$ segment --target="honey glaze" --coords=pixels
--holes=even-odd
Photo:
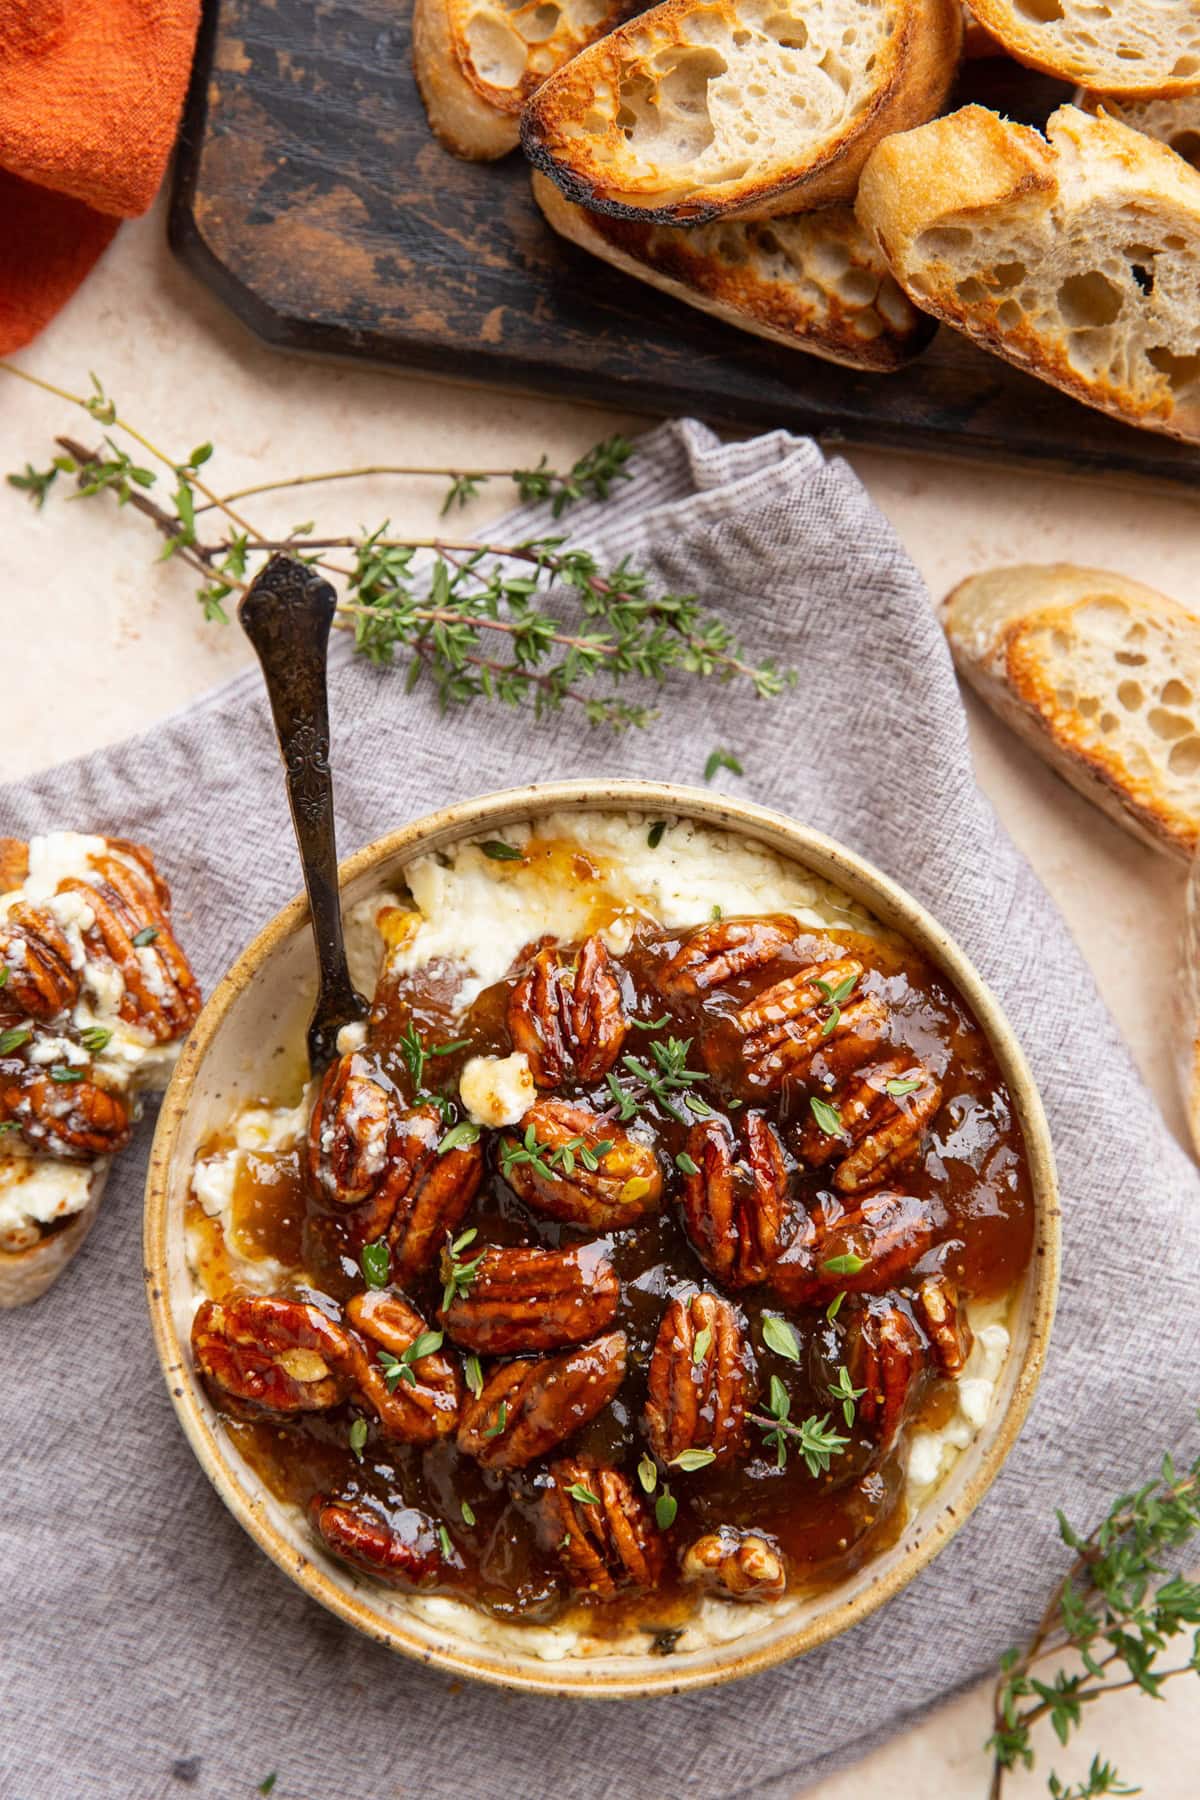
[[[435,1569],[411,1585],[464,1598],[506,1621],[577,1623],[599,1639],[639,1628],[651,1649],[670,1650],[700,1594],[680,1577],[683,1552],[697,1538],[729,1529],[766,1534],[784,1555],[789,1593],[832,1587],[895,1541],[905,1526],[905,1454],[913,1430],[938,1430],[955,1412],[955,1381],[923,1352],[897,1427],[881,1448],[878,1393],[863,1379],[862,1343],[885,1313],[924,1345],[930,1326],[918,1306],[926,1278],[945,1276],[964,1311],[1011,1295],[1031,1257],[1034,1209],[1020,1124],[983,1033],[954,987],[909,945],[841,928],[797,928],[765,963],[691,989],[672,980],[694,932],[663,930],[642,918],[610,961],[629,1029],[614,1067],[601,1079],[567,1077],[540,1091],[602,1115],[606,1130],[624,1127],[654,1149],[664,1182],[661,1202],[646,1215],[607,1232],[552,1217],[519,1197],[501,1164],[524,1131],[484,1131],[484,1178],[453,1234],[475,1233],[458,1255],[465,1263],[489,1246],[559,1248],[602,1241],[617,1274],[620,1295],[606,1331],[625,1334],[627,1367],[616,1397],[576,1432],[519,1468],[490,1468],[458,1449],[453,1431],[428,1444],[396,1443],[354,1402],[268,1418],[211,1390],[241,1454],[278,1498],[305,1508],[318,1496],[361,1507],[405,1550]],[[797,1302],[771,1279],[727,1285],[700,1257],[682,1205],[698,1120],[728,1121],[734,1137],[754,1115],[770,1121],[785,1156],[790,1259],[817,1218],[832,1235],[850,1228],[864,1194],[838,1190],[835,1161],[813,1161],[814,1098],[849,1109],[836,1030],[823,1031],[802,1073],[771,1083],[749,1058],[744,1022],[756,1001],[814,967],[849,961],[861,970],[841,1004],[886,1021],[872,1055],[900,1093],[893,1111],[934,1083],[937,1101],[914,1149],[865,1190],[901,1193],[922,1219],[922,1248],[889,1280],[852,1252],[831,1272],[808,1256],[820,1294]],[[203,1291],[221,1301],[251,1290],[246,1273],[260,1263],[271,1277],[253,1289],[301,1299],[339,1322],[347,1302],[362,1292],[370,1205],[335,1206],[311,1175],[304,1142],[239,1153],[228,1204],[218,1217],[190,1202],[192,1268]],[[384,971],[357,1067],[402,1111],[421,1104],[437,1108],[443,1133],[463,1123],[457,1084],[468,1058],[513,1054],[512,991],[546,941],[527,944],[510,973],[459,1008],[463,971],[448,957]],[[648,1373],[667,1305],[698,1290],[726,1296],[741,1328],[750,1400],[740,1453],[691,1469],[649,1457],[644,1420]],[[565,1456],[589,1470],[622,1470],[666,1545],[654,1591],[606,1598],[575,1592],[546,1512],[549,1466]],[[592,888],[595,931],[628,913],[597,861],[557,841],[543,850],[557,876]],[[445,1273],[435,1257],[402,1290],[430,1329],[437,1329]],[[781,1451],[768,1432],[783,1419],[821,1422],[839,1444],[814,1463],[793,1436]],[[558,965],[578,968],[583,943],[551,943]],[[682,1069],[678,1086],[645,1084],[638,1070]],[[394,946],[410,938],[398,913],[384,932]],[[202,1157],[220,1156],[234,1140],[227,1134],[203,1146]],[[470,1371],[448,1334],[442,1352]],[[483,1357],[483,1379],[506,1359]]]

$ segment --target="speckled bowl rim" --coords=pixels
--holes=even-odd
[[[597,779],[530,785],[452,804],[366,846],[339,865],[343,888],[373,869],[393,871],[422,853],[552,812],[631,812],[686,820],[740,835],[831,881],[909,939],[949,976],[970,1005],[996,1056],[1024,1133],[1035,1205],[1035,1238],[1028,1279],[1028,1337],[1021,1366],[1004,1412],[987,1420],[975,1444],[984,1445],[979,1465],[951,1505],[934,1512],[906,1553],[882,1575],[846,1599],[831,1593],[829,1605],[791,1631],[730,1657],[728,1643],[709,1647],[714,1666],[705,1667],[701,1649],[687,1669],[658,1658],[628,1657],[628,1672],[598,1668],[588,1657],[551,1661],[479,1644],[447,1627],[446,1642],[433,1646],[403,1621],[375,1611],[367,1591],[346,1586],[310,1558],[300,1558],[246,1490],[257,1478],[211,1427],[201,1406],[201,1391],[175,1327],[168,1281],[169,1178],[197,1073],[220,1036],[228,1010],[284,940],[306,926],[306,902],[298,896],[261,930],[213,991],[183,1049],[160,1112],[147,1176],[144,1230],[145,1279],[157,1352],[177,1414],[200,1465],[239,1524],[292,1580],[335,1615],[386,1646],[450,1673],[521,1692],[592,1698],[650,1697],[708,1686],[761,1672],[823,1644],[862,1620],[902,1590],[960,1530],[998,1474],[1021,1429],[1043,1370],[1056,1299],[1060,1253],[1059,1211],[1052,1146],[1041,1101],[1024,1056],[1000,1005],[967,957],[927,911],[886,875],[842,845],[769,809],[709,792],[664,783]]]

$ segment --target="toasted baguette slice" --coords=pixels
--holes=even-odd
[[[962,7],[964,18],[963,58],[969,60],[981,59],[1005,54],[1004,46],[995,39],[979,23],[966,1],[962,0]]]
[[[1174,1020],[1176,1056],[1186,1114],[1195,1155],[1200,1161],[1200,858],[1192,862],[1185,889],[1185,922],[1181,947],[1180,974]]]
[[[1126,126],[1167,145],[1194,168],[1200,171],[1200,94],[1142,101],[1126,101],[1108,94],[1078,90],[1074,102],[1089,113],[1104,112]]]
[[[977,20],[1017,61],[1061,79],[1116,94],[1144,96],[1192,92],[1200,89],[1200,11],[1193,0],[966,0]]]
[[[1185,858],[1193,856],[1200,843],[1200,618],[1156,591],[1118,574],[1065,564],[1002,567],[965,579],[942,603],[942,620],[956,665],[979,694],[1072,784],[1141,840]]]
[[[87,1191],[82,1205],[64,1214],[53,1230],[45,1230],[28,1221],[14,1229],[0,1229],[0,1310],[34,1302],[53,1285],[82,1246],[97,1216],[110,1165],[105,1159],[86,1166],[65,1164],[44,1158],[19,1158],[0,1157],[0,1202],[14,1169],[44,1175],[47,1170],[62,1176],[64,1201],[74,1206],[79,1197],[73,1190],[77,1185]]]
[[[671,224],[698,223],[724,216],[766,217],[851,198],[866,155],[882,137],[935,115],[953,82],[961,47],[962,17],[957,0],[666,0],[580,54],[540,88],[525,111],[521,138],[532,162],[556,181],[568,197],[595,210]]]
[[[843,365],[878,372],[891,372],[914,359],[934,334],[935,324],[910,303],[859,226],[851,208],[844,205],[762,222],[723,221],[687,228],[599,215],[569,202],[545,176],[533,172],[533,196],[553,229],[580,247],[683,302],[757,336]]]
[[[972,105],[877,147],[863,174],[857,205],[859,219],[874,236],[901,284],[916,303],[999,354],[1085,402],[1132,423],[1200,442],[1200,176],[1166,148],[1109,119],[1063,106],[1048,121],[1047,137]]]
[[[543,80],[578,52],[626,18],[632,8],[628,0],[523,0],[511,6],[503,0],[415,0],[413,23],[413,57],[416,80],[434,133],[454,153],[470,160],[491,160],[509,153],[519,145],[521,109]]]

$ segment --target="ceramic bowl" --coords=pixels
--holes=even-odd
[[[194,1299],[185,1250],[184,1213],[193,1157],[204,1138],[283,1069],[295,1084],[314,984],[314,964],[305,903],[297,898],[263,929],[216,988],[188,1039],[161,1110],[147,1178],[144,1263],[158,1352],[181,1424],[203,1468],[232,1514],[263,1550],[311,1596],[350,1624],[390,1647],[463,1676],[522,1690],[591,1697],[641,1697],[720,1683],[781,1663],[843,1632],[901,1591],[962,1527],[993,1481],[1018,1435],[1042,1371],[1057,1286],[1059,1231],[1053,1157],[1044,1113],[1026,1062],[999,1005],[967,958],[930,915],[892,881],[847,849],[781,815],[724,797],[658,783],[612,782],[544,784],[459,803],[393,833],[346,859],[340,871],[347,907],[397,880],[413,857],[555,811],[615,810],[690,820],[739,835],[825,877],[906,937],[952,980],[969,1004],[990,1042],[1024,1130],[1035,1200],[1035,1246],[1012,1316],[1012,1343],[986,1424],[892,1547],[832,1589],[760,1609],[735,1638],[660,1657],[620,1649],[566,1659],[524,1650],[517,1626],[492,1635],[481,1616],[457,1606],[413,1612],[404,1598],[335,1563],[318,1550],[297,1510],[280,1504],[239,1457],[192,1368],[188,1345]]]

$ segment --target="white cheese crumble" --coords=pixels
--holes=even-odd
[[[527,1056],[522,1051],[503,1058],[480,1056],[470,1058],[464,1066],[460,1080],[460,1096],[469,1116],[476,1124],[496,1128],[517,1124],[536,1099],[536,1087]]]
[[[917,1430],[910,1437],[906,1475],[910,1515],[949,1472],[959,1455],[970,1445],[987,1420],[1010,1344],[1010,1330],[1004,1321],[1008,1308],[1008,1301],[968,1306],[968,1318],[973,1334],[972,1350],[955,1384],[955,1410],[951,1418],[935,1430]]]

